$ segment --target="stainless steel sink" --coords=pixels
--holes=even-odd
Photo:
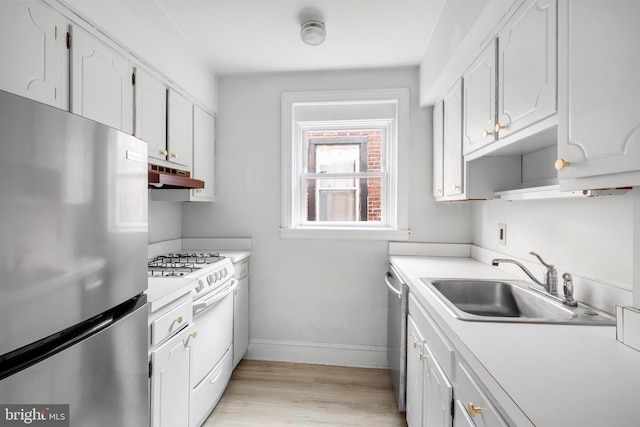
[[[523,281],[505,281],[470,279],[430,279],[421,279],[457,318],[468,321],[573,324],[596,325],[615,325],[615,317],[580,303],[575,307],[565,306],[538,292],[532,291],[530,283]]]

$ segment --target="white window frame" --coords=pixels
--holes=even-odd
[[[286,92],[282,94],[282,204],[281,237],[288,238],[372,239],[377,240],[408,240],[410,232],[408,228],[408,155],[410,121],[409,116],[409,89],[401,89],[307,92]],[[306,158],[304,138],[305,131],[343,128],[347,130],[362,128],[372,129],[372,123],[386,132],[386,164],[388,176],[385,194],[383,219],[380,223],[354,222],[343,223],[325,222],[315,224],[305,223],[305,214],[302,210],[301,195],[302,175]]]

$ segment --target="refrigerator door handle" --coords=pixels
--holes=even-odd
[[[146,295],[141,294],[105,312],[74,326],[13,351],[0,356],[0,380],[1,380],[44,360],[102,331],[130,314],[146,303]]]

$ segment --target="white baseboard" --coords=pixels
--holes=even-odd
[[[245,358],[249,359],[301,363],[370,368],[388,368],[387,359],[387,346],[371,346],[313,343],[308,342],[250,339],[248,351]]]

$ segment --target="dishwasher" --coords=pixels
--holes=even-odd
[[[408,287],[390,263],[389,269],[384,278],[385,283],[388,290],[388,308],[387,331],[387,359],[399,411],[405,411],[406,387],[406,343],[408,294]]]

